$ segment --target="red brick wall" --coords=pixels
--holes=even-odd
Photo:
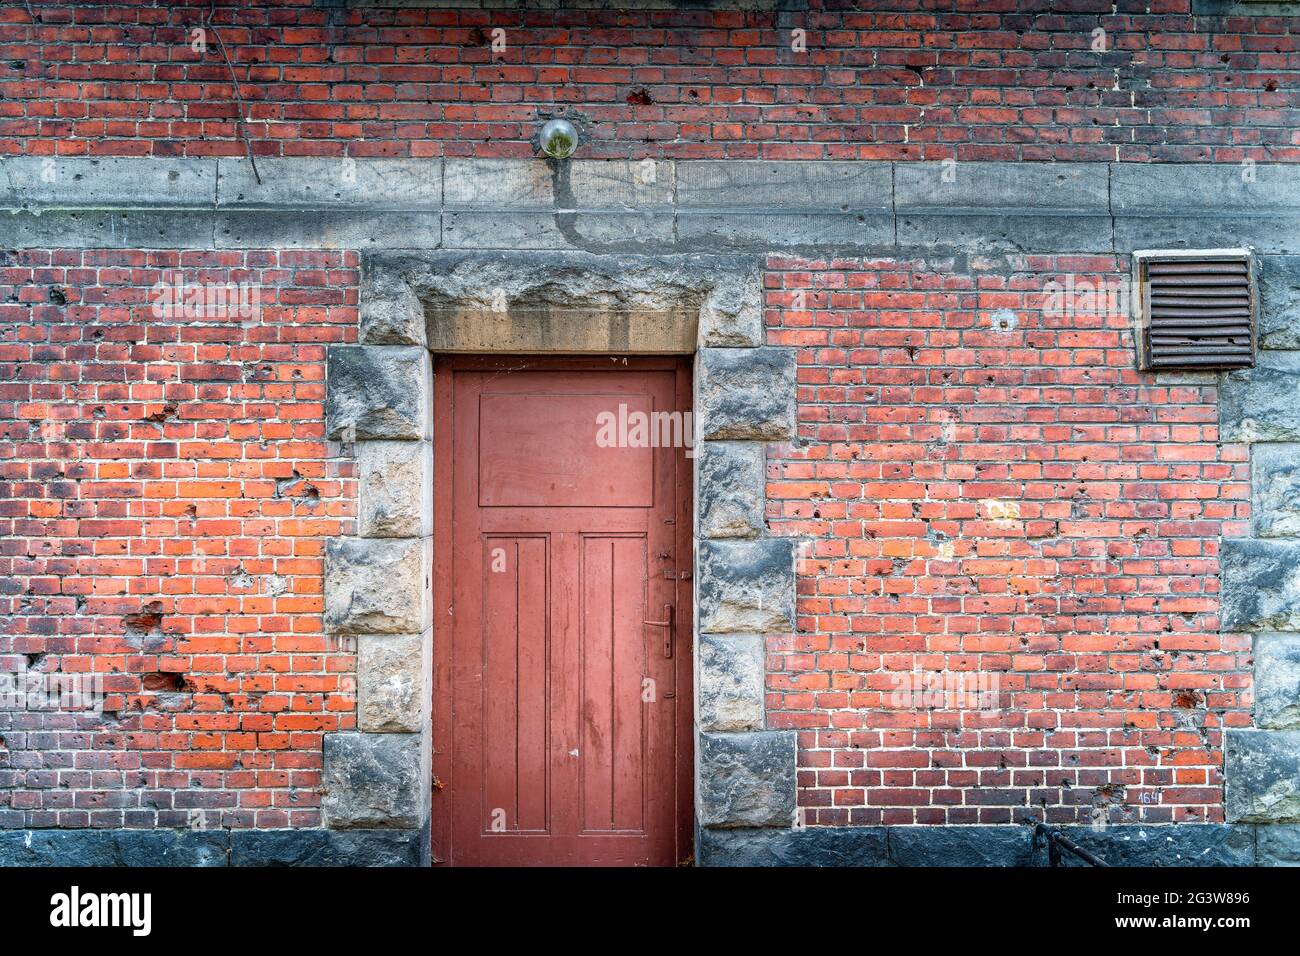
[[[355,339],[358,258],[353,252],[274,252],[25,251],[0,257],[0,658],[2,671],[105,672],[107,694],[102,716],[0,710],[0,827],[93,826],[285,827],[319,825],[321,734],[354,726],[353,655],[321,633],[323,540],[350,531],[354,492],[350,463],[331,457],[322,436],[325,344]],[[212,317],[157,317],[152,286],[179,268],[186,282],[250,282],[261,308]]]
[[[1056,821],[1221,821],[1222,726],[1249,726],[1249,639],[1218,633],[1218,537],[1244,534],[1250,497],[1245,447],[1218,444],[1215,387],[1162,385],[1136,371],[1127,315],[1045,314],[1042,288],[1052,278],[1121,283],[1127,265],[1108,258],[1030,257],[1002,268],[941,262],[771,260],[768,278],[769,343],[799,348],[799,445],[768,455],[768,522],[776,533],[807,538],[798,576],[797,633],[770,642],[768,706],[771,726],[799,730],[799,801],[810,824],[1017,823],[1032,809]],[[890,707],[900,675],[940,670],[997,673],[1000,691],[994,709]],[[1014,330],[992,328],[1004,309],[1014,314]]]
[[[1300,101],[1300,17],[1192,18],[1189,0],[1147,2],[980,0],[893,0],[846,11],[812,0],[808,12],[445,10],[426,8],[330,8],[310,0],[257,4],[220,0],[214,21],[242,86],[255,150],[261,155],[441,156],[528,156],[539,117],[563,111],[591,122],[584,158],[944,159],[992,160],[1293,161],[1300,159],[1294,116]],[[233,83],[212,32],[204,53],[190,48],[209,6],[153,2],[69,3],[35,1],[0,6],[0,154],[242,156]],[[793,29],[806,30],[806,53],[792,50]],[[1093,52],[1094,30],[1105,29],[1105,51]],[[499,27],[506,46],[490,48]]]

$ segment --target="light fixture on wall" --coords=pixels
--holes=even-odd
[[[572,123],[563,119],[551,119],[542,128],[540,135],[540,143],[542,151],[548,156],[554,159],[567,159],[574,153],[578,145],[578,133]]]

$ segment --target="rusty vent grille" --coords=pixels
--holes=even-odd
[[[1139,260],[1145,318],[1143,327],[1145,369],[1226,369],[1251,367],[1254,363],[1255,301],[1249,254],[1229,256],[1181,257],[1150,257]]]

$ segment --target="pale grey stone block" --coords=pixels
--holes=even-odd
[[[794,584],[793,543],[791,539],[774,538],[749,541],[699,541],[698,546],[698,611],[700,632],[705,633],[731,633],[787,631],[792,628],[794,617]]]
[[[572,160],[562,169],[544,160],[462,159],[446,159],[444,201],[448,208],[465,207],[497,210],[560,209],[564,210],[639,209],[655,206],[669,206],[673,203],[674,167],[673,161]]]
[[[373,210],[362,207],[288,211],[268,208],[225,207],[217,211],[215,218],[214,241],[218,248],[324,248],[329,249],[420,248],[436,249],[442,242],[442,212],[436,211]]]
[[[966,251],[1093,251],[1110,248],[1112,231],[1106,165],[1095,163],[925,162],[896,164],[894,173],[898,244],[906,246],[961,248]]]
[[[796,788],[796,737],[794,731],[755,731],[757,732],[719,734],[703,733],[699,735],[698,775],[696,805],[699,825],[712,828],[755,827],[790,827],[794,821]]]
[[[1258,343],[1261,349],[1300,349],[1300,256],[1258,256],[1256,260],[1259,272],[1259,310]]]
[[[1300,731],[1230,729],[1225,731],[1225,813],[1228,822],[1279,823],[1300,823]]]
[[[223,207],[295,207],[306,209],[337,207],[360,207],[369,209],[436,210],[441,204],[442,172],[440,159],[354,159],[329,157],[258,158],[257,167],[263,182],[258,183],[249,164],[244,159],[219,159],[218,204]]]
[[[680,240],[693,248],[792,249],[825,246],[836,248],[891,245],[894,238],[894,222],[891,214],[857,211],[829,212],[767,213],[743,210],[709,211],[683,209],[678,212],[677,231]]]
[[[367,267],[364,272],[359,301],[360,337],[361,344],[426,345],[426,321],[423,307],[414,291],[401,276],[386,269]]]
[[[1279,442],[1300,441],[1300,352],[1274,352],[1261,352],[1255,368],[1239,370],[1225,375],[1220,390],[1219,410],[1222,440],[1232,442]]]
[[[683,208],[707,207],[759,207],[833,211],[868,210],[886,213],[892,209],[892,173],[888,164],[824,161],[700,160],[679,162],[678,167],[678,200]]]
[[[1228,631],[1300,631],[1300,542],[1246,539],[1224,539],[1221,545],[1222,584],[1221,589],[1222,627]]]
[[[765,645],[761,635],[728,635],[702,634],[699,639],[698,688],[698,712],[700,730],[716,732],[730,732],[760,730],[764,725],[765,663]]]
[[[760,272],[729,272],[721,271],[716,274],[716,284],[707,292],[699,309],[699,344],[708,347],[750,347],[762,345],[765,338],[762,277]]]
[[[1251,448],[1253,504],[1252,515],[1255,535],[1261,537],[1281,537],[1300,536],[1300,444],[1288,443],[1284,444],[1260,443]]]
[[[139,210],[38,208],[8,213],[4,220],[6,232],[5,242],[9,247],[126,248],[176,248],[181,249],[212,248],[214,243],[215,214],[212,210],[180,208],[163,211],[156,209]]]
[[[431,434],[431,364],[427,350],[412,346],[332,346],[328,348],[325,408],[326,433],[329,439],[343,441],[428,439]]]
[[[753,538],[761,535],[765,525],[765,454],[763,445],[758,442],[723,442],[707,441],[697,445],[698,491],[698,535],[703,538]]]
[[[674,217],[670,211],[616,211],[584,210],[571,212],[514,210],[512,206],[504,210],[484,211],[458,211],[451,208],[445,213],[441,245],[449,249],[588,249],[594,252],[634,251],[640,247],[660,247],[673,241]]]
[[[1288,730],[1300,730],[1300,634],[1264,633],[1254,637],[1254,667],[1255,723],[1261,729]]]
[[[358,726],[360,730],[370,732],[419,732],[423,725],[423,708],[426,697],[424,639],[421,635],[361,635],[357,642]]]
[[[726,349],[704,348],[697,353],[697,384],[696,413],[702,420],[702,437],[712,440],[785,440],[793,437],[795,426],[796,374],[795,353],[790,349],[762,347],[745,349]]]
[[[364,538],[401,538],[424,537],[432,534],[432,443],[414,441],[373,442],[367,441],[356,444],[359,480],[358,534]]]
[[[68,157],[64,158],[12,156],[0,159],[0,200],[16,203],[20,208],[49,206],[60,207],[120,208],[136,205],[211,208],[216,200],[218,163],[215,159],[171,157]]]
[[[338,634],[385,634],[422,633],[430,624],[431,600],[430,596],[429,539],[402,539],[394,540],[347,538],[335,538],[326,544],[324,588],[324,624],[327,632]]]
[[[414,828],[421,825],[419,776],[421,766],[419,734],[334,733],[324,736],[324,760],[322,809],[328,826],[333,829],[382,828]]]

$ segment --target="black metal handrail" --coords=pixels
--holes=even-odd
[[[1034,849],[1041,849],[1045,845],[1048,851],[1049,865],[1055,867],[1062,866],[1062,848],[1094,867],[1109,867],[1109,864],[1090,852],[1077,845],[1059,830],[1051,827],[1044,823],[1037,823],[1034,830],[1033,843]]]

